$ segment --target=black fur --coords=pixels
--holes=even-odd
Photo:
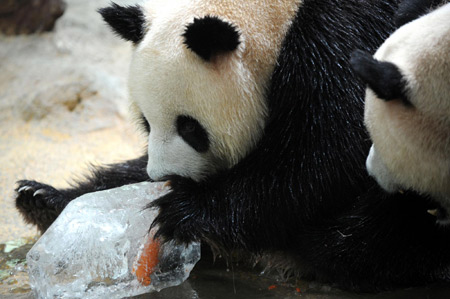
[[[86,193],[104,190],[130,184],[149,180],[146,170],[148,156],[144,154],[141,158],[102,167],[93,168],[91,175],[83,182],[75,183],[72,188],[57,190],[52,187],[38,182],[25,180],[19,181],[16,190],[16,206],[23,216],[27,223],[35,224],[41,232],[45,231],[69,202],[74,199]],[[41,192],[35,193],[37,191]]]
[[[404,0],[399,4],[399,8],[395,16],[395,20],[397,27],[399,27],[420,17],[428,12],[432,8],[440,4],[446,2],[443,0]]]
[[[207,152],[209,148],[209,140],[207,132],[199,122],[193,118],[189,116],[182,115],[177,117],[176,125],[178,133],[185,141],[188,144],[198,152],[201,153]]]
[[[450,231],[436,225],[436,219],[427,213],[428,202],[412,193],[386,195],[368,175],[365,168],[365,162],[371,143],[363,124],[363,109],[364,87],[355,76],[349,64],[350,53],[357,49],[364,49],[372,54],[392,31],[395,1],[354,1],[304,0],[284,41],[272,78],[268,94],[269,116],[264,135],[255,150],[229,170],[218,173],[199,183],[180,177],[171,177],[173,192],[155,201],[152,206],[160,208],[160,212],[154,224],[159,226],[158,235],[183,242],[202,240],[225,249],[247,250],[257,254],[283,251],[295,258],[297,268],[310,278],[334,283],[343,288],[372,291],[401,286],[421,285],[434,281],[448,281],[450,261]]]
[[[239,33],[233,25],[222,20],[214,16],[208,16],[201,18],[195,18],[193,22],[187,26],[185,33],[183,34],[186,46],[203,59],[209,62],[212,56],[219,54],[234,51],[238,46],[240,42],[239,39]]]
[[[263,137],[252,152],[230,169],[222,171],[199,182],[176,176],[170,177],[174,191],[152,203],[161,210],[153,225],[159,225],[158,234],[168,240],[173,238],[181,242],[200,240],[226,250],[246,250],[255,254],[283,252],[293,259],[292,266],[301,269],[306,277],[336,284],[343,288],[372,291],[401,286],[410,286],[450,280],[450,229],[437,226],[435,218],[427,213],[428,204],[425,199],[411,193],[386,195],[366,173],[365,160],[371,144],[363,123],[363,107],[364,87],[351,70],[348,56],[356,49],[363,49],[372,54],[393,29],[392,20],[397,3],[387,0],[304,0],[284,40],[267,94],[269,114]],[[78,194],[108,188],[146,179],[145,168],[145,156],[134,167],[128,168],[121,164],[101,171],[88,181],[73,189],[62,202],[66,203]]]
[[[133,6],[121,6],[115,3],[111,3],[111,6],[109,7],[99,9],[98,11],[102,16],[103,18],[117,34],[126,40],[131,41],[135,44],[139,43],[144,36],[145,17],[140,6],[137,5]]]
[[[369,53],[359,50],[357,50],[352,53],[350,61],[352,68],[360,77],[375,93],[379,98],[388,101],[398,99],[400,99],[409,105],[411,105],[407,98],[406,91],[406,80],[397,66],[392,63],[379,61],[375,59]]]
[[[41,232],[44,232],[53,222],[61,212],[66,204],[58,205],[65,200],[60,191],[57,190],[51,186],[33,181],[22,180],[17,182],[18,186],[15,191],[17,192],[16,207],[23,216],[26,222],[31,224],[35,224]]]

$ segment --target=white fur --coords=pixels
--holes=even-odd
[[[407,94],[414,107],[407,107],[399,100],[385,102],[379,99],[369,88],[366,95],[365,121],[374,144],[367,161],[368,170],[386,190],[393,191],[399,188],[412,189],[431,195],[440,201],[444,208],[450,207],[450,4],[446,4],[438,9],[401,27],[389,37],[376,53],[374,57],[379,60],[392,62],[399,68],[407,81]]]
[[[399,188],[398,186],[392,178],[393,176],[389,169],[377,153],[375,148],[372,144],[371,150],[370,148],[369,154],[366,161],[366,167],[370,175],[374,177],[377,181],[380,186],[387,191],[392,193],[398,190]]]
[[[265,94],[282,41],[298,7],[300,0],[259,1],[210,0],[150,0],[143,5],[148,24],[145,37],[135,50],[130,69],[129,86],[130,97],[136,109],[144,114],[151,126],[148,148],[149,160],[147,171],[152,179],[159,179],[168,174],[179,174],[198,180],[220,168],[231,167],[251,150],[262,135],[267,113]],[[203,17],[208,15],[217,16],[237,27],[241,35],[239,48],[231,53],[226,53],[210,62],[204,61],[184,45],[182,36],[187,25],[193,22],[194,17]],[[195,151],[178,136],[175,125],[175,121],[178,115],[188,115],[196,119],[208,132],[211,144],[209,152],[200,154]]]

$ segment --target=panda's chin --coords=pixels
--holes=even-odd
[[[172,174],[168,174],[161,176],[153,176],[149,174],[149,180],[152,182],[162,182],[169,181],[171,177],[176,176],[178,175],[173,173]]]
[[[383,188],[386,192],[391,193],[395,193],[400,190],[400,186],[394,182],[393,177],[388,169],[385,164],[377,153],[375,149],[374,144],[370,149],[369,154],[366,161],[366,167],[368,174],[376,180],[379,186]]]
[[[160,182],[168,181],[169,177],[168,179],[168,176],[160,178],[155,178],[149,177],[149,181],[153,183]]]
[[[175,176],[186,178],[197,182],[201,181],[204,177],[202,175],[194,173],[189,175],[190,174],[182,173],[171,172],[163,173],[159,174],[153,171],[149,171],[147,168],[147,173],[151,182],[163,182],[168,181]]]
[[[170,160],[158,161],[158,159],[153,159],[149,161],[148,160],[147,173],[151,181],[158,182],[165,181],[174,176],[179,176],[191,179],[195,181],[200,181],[203,177],[205,173],[205,165],[204,160],[200,159],[188,159],[184,160],[179,163],[174,163]],[[187,160],[191,163],[182,163]]]

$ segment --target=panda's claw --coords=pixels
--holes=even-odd
[[[33,197],[36,197],[40,195],[42,196],[46,194],[46,193],[45,189],[41,189],[37,190],[35,193],[34,191]]]
[[[18,210],[22,215],[27,223],[36,225],[40,231],[44,232],[58,216],[61,211],[59,207],[58,203],[62,202],[64,198],[61,192],[51,186],[34,181],[23,180],[17,182],[18,186],[15,190],[16,194],[15,203]]]
[[[18,193],[22,193],[32,189],[32,187],[28,186],[24,186],[22,187],[17,190]]]
[[[428,213],[433,216],[437,217],[438,215],[438,210],[436,209],[431,209],[427,210]]]

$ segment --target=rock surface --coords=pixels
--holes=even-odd
[[[20,179],[33,179],[58,187],[67,187],[73,180],[87,173],[88,163],[99,164],[112,163],[136,157],[143,151],[145,141],[129,119],[126,82],[132,46],[116,37],[104,23],[96,10],[109,4],[110,0],[68,0],[65,14],[59,19],[53,32],[36,35],[0,36],[0,243],[24,237],[36,235],[36,229],[25,225],[14,206],[14,194],[15,182]],[[132,0],[122,1],[118,4],[134,4]]]
[[[2,0],[0,3],[0,32],[8,35],[25,34],[48,31],[53,29],[56,21],[64,12],[66,5],[64,1],[60,0]]]

